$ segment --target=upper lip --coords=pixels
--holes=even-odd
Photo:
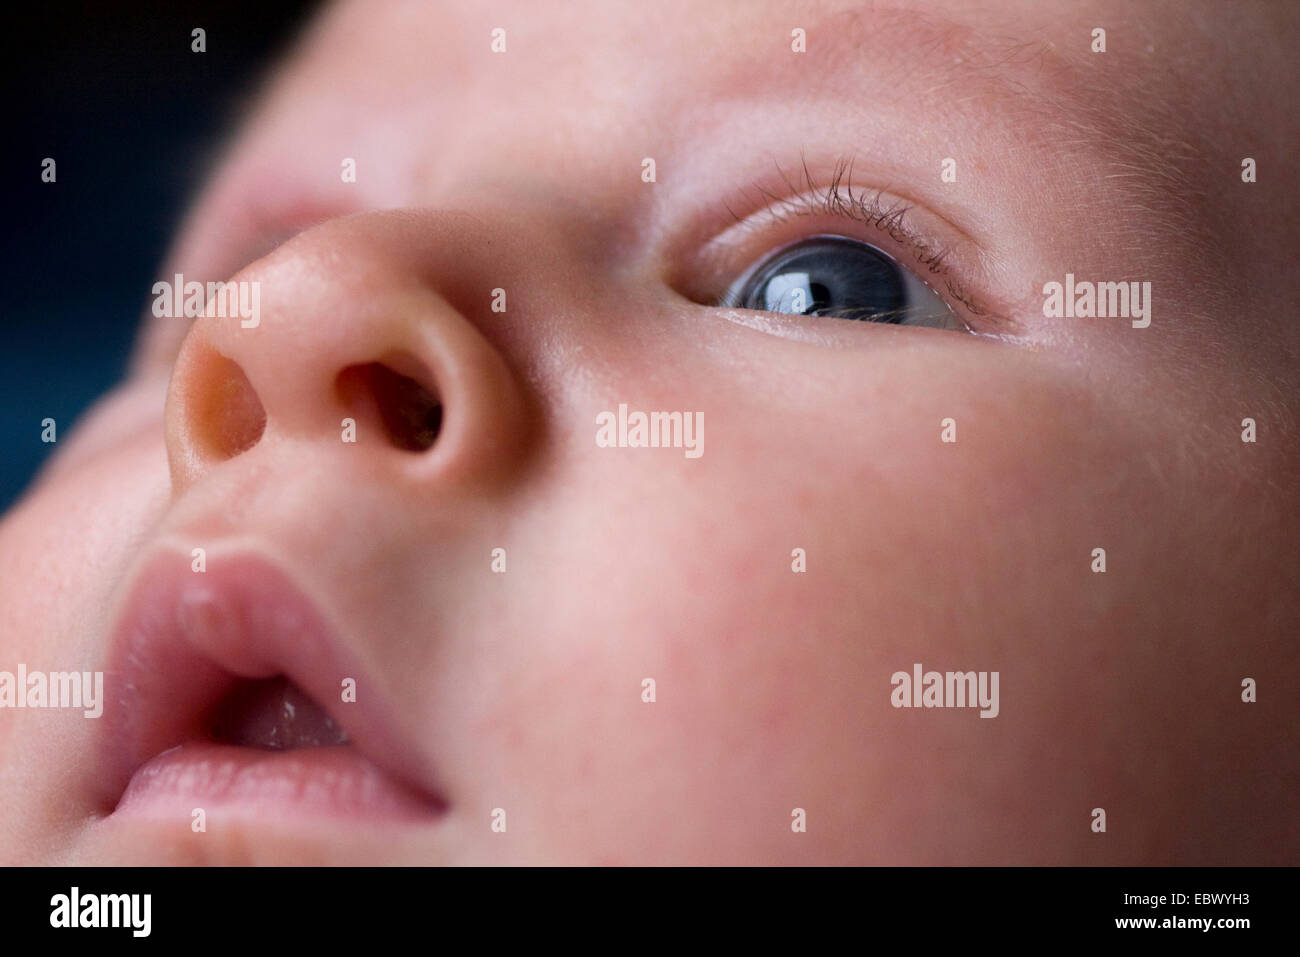
[[[361,754],[400,783],[441,801],[433,775],[418,757],[420,751],[400,736],[399,725],[379,689],[324,615],[283,570],[257,555],[224,556],[201,574],[191,570],[189,556],[167,551],[149,559],[135,576],[111,635],[105,678],[105,701],[97,780],[104,790],[98,797],[107,811],[116,806],[136,770],[157,754],[200,736],[205,713],[241,680],[283,675],[303,689],[342,727]],[[343,702],[344,679],[355,681],[355,701]]]

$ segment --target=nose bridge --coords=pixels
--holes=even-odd
[[[195,320],[178,358],[168,395],[167,442],[174,486],[181,492],[210,470],[261,445],[292,440],[325,455],[358,453],[415,483],[479,480],[499,470],[522,446],[526,404],[511,367],[476,324],[478,318],[458,310],[439,289],[439,275],[461,283],[449,270],[466,246],[465,224],[432,214],[375,213],[327,223],[302,234],[231,278],[224,300],[238,310],[210,300],[205,315]]]

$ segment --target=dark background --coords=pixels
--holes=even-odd
[[[247,95],[254,90],[268,63],[287,46],[318,3],[289,0],[257,3],[178,2],[22,4],[22,13],[5,12],[5,59],[12,76],[6,83],[5,222],[3,317],[0,321],[0,512],[9,507],[56,445],[41,443],[41,419],[55,418],[61,442],[80,412],[123,376],[138,320],[148,306],[171,235]],[[191,53],[191,29],[205,28],[207,52]],[[41,182],[43,158],[57,160],[57,182]]]

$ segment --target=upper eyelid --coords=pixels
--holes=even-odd
[[[831,215],[844,217],[881,230],[915,254],[917,261],[932,273],[947,277],[952,270],[945,262],[949,254],[949,248],[934,243],[907,224],[907,213],[912,206],[901,200],[882,202],[883,190],[844,197],[832,185],[824,195],[803,193],[782,199],[773,198],[773,203],[758,216],[747,219],[736,217],[737,223],[747,230],[758,230],[769,224],[761,221],[765,218],[778,222],[785,222],[792,218]]]

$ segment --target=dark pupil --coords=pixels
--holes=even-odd
[[[779,254],[751,278],[741,295],[740,307],[780,313],[827,316],[895,323],[901,321],[905,304],[905,287],[897,265],[883,254],[864,244],[847,239],[821,238],[802,243]]]

